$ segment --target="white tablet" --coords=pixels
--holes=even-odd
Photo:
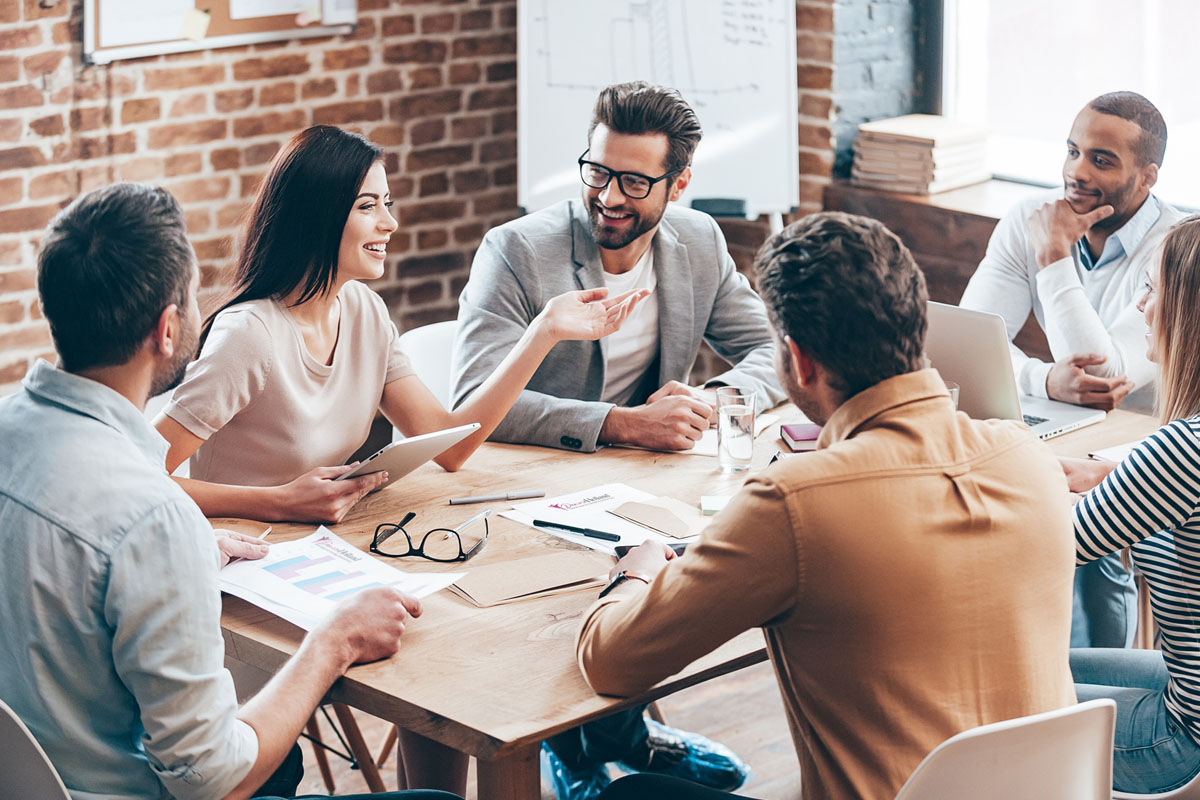
[[[480,428],[479,422],[415,436],[390,443],[352,469],[337,477],[337,481],[386,470],[389,475],[388,481],[379,488],[384,488],[451,447]]]

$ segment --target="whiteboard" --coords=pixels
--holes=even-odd
[[[682,199],[733,198],[746,200],[748,214],[792,211],[799,201],[795,0],[609,0],[599,3],[570,0],[518,0],[518,202],[528,212],[580,194],[577,159],[587,146],[587,131],[596,97],[604,86],[637,79],[678,89],[698,115],[704,134],[693,160],[693,180]]]

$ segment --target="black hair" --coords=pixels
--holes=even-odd
[[[194,253],[187,239],[184,213],[173,196],[164,189],[133,183],[119,183],[86,193],[52,219],[42,240],[37,259],[37,282],[40,301],[64,370],[75,372],[127,363],[154,328],[165,308],[173,303],[184,309],[195,267]]]
[[[1129,91],[1119,91],[1102,95],[1091,101],[1088,107],[1098,112],[1134,122],[1142,130],[1134,147],[1136,157],[1142,166],[1153,163],[1161,167],[1164,158],[1167,139],[1167,126],[1159,110],[1145,97],[1137,93]]]
[[[362,136],[329,125],[312,126],[293,137],[277,155],[251,207],[235,269],[232,298],[206,320],[202,337],[206,338],[216,313],[232,305],[254,299],[283,298],[301,286],[299,304],[328,291],[336,278],[339,249],[346,222],[367,173],[381,157],[382,149]]]
[[[755,260],[759,288],[776,330],[789,338],[837,378],[834,387],[850,397],[885,379],[921,368],[927,322],[927,292],[924,277],[905,245],[879,221],[840,212],[821,212],[802,218],[765,242]]]

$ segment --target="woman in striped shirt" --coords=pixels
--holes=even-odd
[[[1140,444],[1115,469],[1092,462],[1064,459],[1064,468],[1073,491],[1086,491],[1074,509],[1078,564],[1083,564],[1130,546],[1134,562],[1146,577],[1154,616],[1160,630],[1160,650],[1072,649],[1071,666],[1080,702],[1105,696],[1117,702],[1113,787],[1124,792],[1159,793],[1179,787],[1200,773],[1200,598],[1200,310],[1200,217],[1189,218],[1173,228],[1165,238],[1159,266],[1152,269],[1139,308],[1146,318],[1147,357],[1160,365],[1159,410],[1166,424]]]

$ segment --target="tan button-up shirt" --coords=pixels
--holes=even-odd
[[[803,798],[891,798],[926,754],[951,735],[978,725],[1058,708],[1076,702],[1067,659],[1075,549],[1064,475],[1052,453],[1018,422],[974,420],[954,411],[938,373],[925,369],[886,380],[843,403],[825,426],[816,452],[778,462],[750,481],[683,557],[668,564],[649,587],[633,581],[592,606],[579,634],[578,659],[589,682],[600,693],[623,695],[643,691],[749,627],[763,626],[802,767]]]

